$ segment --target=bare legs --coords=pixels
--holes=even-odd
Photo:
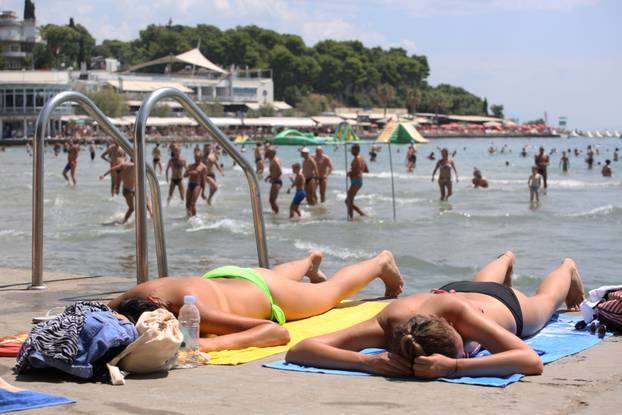
[[[324,274],[320,269],[320,265],[322,258],[321,252],[317,251],[312,251],[308,257],[295,261],[289,262],[275,266],[272,270],[274,272],[285,278],[295,281],[301,281],[306,275],[312,283],[318,283],[328,280]]]
[[[274,214],[278,214],[279,212],[279,208],[277,202],[277,198],[282,185],[277,183],[272,183],[271,185],[269,198],[269,202],[271,206],[271,208]]]
[[[500,283],[509,287],[512,287],[511,279],[515,258],[514,254],[510,251],[507,251],[489,263],[476,274],[473,280],[477,282],[481,282],[490,281]]]
[[[283,278],[280,274],[286,270],[292,270],[290,276],[294,275],[294,269],[301,274],[309,265],[296,262],[282,265],[273,270],[259,269],[269,286],[275,301],[284,311],[288,320],[296,320],[320,314],[331,309],[342,300],[356,293],[376,278],[381,278],[386,286],[385,297],[395,297],[401,293],[403,286],[403,280],[392,254],[388,251],[384,251],[376,257],[341,269],[325,282],[314,284],[306,284]],[[289,268],[280,268],[285,266]]]
[[[567,258],[562,261],[559,267],[548,275],[542,282],[535,295],[531,297],[527,297],[521,293],[517,292],[524,318],[524,324],[523,335],[529,335],[535,333],[543,327],[553,314],[565,300],[567,309],[572,310],[576,310],[584,297],[584,289],[575,263],[571,258]]]
[[[356,211],[360,216],[365,216],[362,210],[358,206],[354,204],[354,199],[361,187],[360,185],[351,185],[347,192],[347,196],[345,202],[347,206],[347,212],[348,220],[353,220],[353,211]]]

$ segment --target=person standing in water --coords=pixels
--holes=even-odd
[[[263,147],[261,142],[257,142],[256,145],[254,153],[255,157],[256,174],[258,175],[262,175],[264,170],[264,162],[263,164],[264,154]]]
[[[163,167],[162,169],[161,158],[161,154],[160,143],[156,143],[156,145],[152,151],[153,165],[154,171],[160,170],[159,171],[161,175],[163,169]]]
[[[94,143],[92,141],[89,145],[89,148],[91,159],[92,162],[95,158],[96,152],[96,147]]]
[[[559,163],[561,167],[563,172],[566,173],[568,172],[569,164],[569,158],[567,155],[566,151],[563,151],[560,159],[560,163]]]
[[[186,197],[186,208],[188,217],[196,216],[197,213],[196,208],[196,203],[201,193],[201,190],[204,185],[207,172],[207,169],[205,165],[202,161],[202,154],[200,149],[196,149],[194,152],[194,163],[187,167],[183,176],[188,178]]]
[[[545,153],[543,145],[539,149],[539,153],[534,156],[534,160],[535,164],[538,168],[538,173],[542,176],[544,189],[547,189],[547,168],[550,162],[549,157],[550,156]]]
[[[447,148],[442,148],[441,153],[442,158],[438,161],[432,175],[432,183],[438,169],[439,175],[438,182],[440,190],[440,201],[447,201],[452,194],[452,168],[454,170],[456,182],[459,182],[458,174],[453,160],[449,159],[449,153]]]
[[[360,148],[359,144],[353,144],[350,151],[354,158],[351,163],[351,168],[347,175],[350,179],[350,186],[348,190],[345,202],[347,207],[347,214],[348,220],[353,220],[353,212],[356,211],[360,216],[365,216],[364,212],[353,202],[356,196],[363,184],[363,174],[370,172],[363,158],[360,154]]]
[[[476,166],[474,169],[472,183],[474,188],[488,188],[489,185],[486,177],[482,176],[481,172]]]
[[[180,151],[176,148],[172,152],[165,171],[166,180],[169,182],[169,169],[173,173],[170,181],[169,192],[167,200],[169,204],[173,194],[176,186],[178,187],[181,200],[184,201],[184,189],[183,180],[184,170],[186,166],[186,160],[180,156]]]
[[[104,153],[102,153],[101,158],[109,163],[111,168],[124,162],[126,158],[125,153],[115,142],[111,142]],[[119,190],[121,181],[117,170],[111,170],[111,196],[119,195]]]
[[[77,165],[77,161],[79,154],[80,150],[80,146],[78,143],[74,143],[73,140],[70,140],[67,145],[68,162],[64,169],[62,173],[66,181],[72,183],[72,187],[76,185],[75,173]],[[67,175],[67,174],[69,171],[71,175],[71,181]]]
[[[538,171],[539,170],[537,166],[532,166],[532,173],[528,179],[528,184],[530,191],[530,203],[534,203],[534,201],[539,204],[539,191],[543,180],[541,176]]]
[[[274,148],[270,147],[265,150],[265,157],[270,161],[269,174],[265,181],[271,183],[269,198],[269,203],[274,214],[279,214],[279,208],[277,202],[278,195],[283,183],[281,177],[282,173],[281,162],[277,156]]]
[[[291,189],[295,187],[296,191],[290,206],[290,219],[294,217],[294,214],[297,214],[299,218],[301,215],[299,208],[300,205],[306,196],[304,188],[304,176],[301,171],[301,165],[298,163],[294,163],[292,166],[292,170],[294,177],[290,179],[292,183],[290,188],[286,192],[290,193]]]
[[[318,176],[318,185],[320,196],[320,202],[324,204],[326,197],[327,181],[328,177],[332,174],[333,168],[332,161],[330,157],[326,156],[321,146],[316,146],[316,153],[314,158],[317,166]]]
[[[202,187],[201,195],[207,202],[207,204],[211,206],[212,199],[218,188],[214,171],[214,169],[218,170],[224,177],[224,171],[219,161],[217,153],[212,150],[211,144],[207,143],[204,147],[203,154],[203,163],[206,167],[206,179]],[[209,186],[209,194],[207,199],[204,194],[205,190],[205,185]]]
[[[310,155],[309,148],[303,147],[300,152],[301,156],[303,160],[302,164],[303,174],[305,178],[305,188],[307,203],[311,206],[316,205],[316,182],[318,175],[318,168],[315,160]]]
[[[122,194],[125,199],[128,208],[122,222],[120,223],[124,224],[129,220],[135,209],[134,205],[135,199],[135,165],[132,159],[128,161],[124,159],[121,163],[111,167],[109,170],[98,178],[102,181],[106,175],[116,172],[122,183]],[[147,197],[147,210],[151,216],[152,215],[150,202]]]
[[[601,173],[603,177],[612,177],[612,170],[610,166],[611,162],[611,160],[607,159],[606,161],[605,159],[605,164],[602,168]]]
[[[415,146],[414,144],[410,144],[408,148],[406,158],[407,168],[407,172],[409,173],[413,173],[416,166],[416,155],[417,151]]]
[[[588,166],[588,169],[592,169],[594,161],[594,152],[591,145],[588,145],[587,149],[586,158],[586,162]]]
[[[613,153],[613,161],[616,162],[619,160],[619,149],[617,148],[616,147]]]

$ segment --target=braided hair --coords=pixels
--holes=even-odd
[[[413,362],[416,357],[423,356],[428,356],[437,353],[453,358],[458,355],[458,349],[454,340],[454,334],[451,327],[445,319],[427,315],[416,315],[405,323],[399,325],[394,328],[389,345],[389,350],[400,355]]]

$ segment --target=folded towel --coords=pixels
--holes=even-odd
[[[541,357],[544,365],[559,359],[579,352],[593,346],[603,340],[596,335],[591,334],[587,331],[578,331],[574,329],[574,324],[582,318],[569,315],[556,316],[537,334],[525,340]],[[437,380],[448,382],[486,386],[504,387],[521,379],[525,375],[519,374],[513,374],[505,377],[481,377],[441,378]],[[266,367],[276,369],[305,372],[357,376],[373,376],[368,373],[318,368],[298,365],[281,360],[263,365]],[[362,353],[370,354],[381,353],[383,349],[364,349]],[[477,354],[475,358],[490,354],[485,349]],[[612,335],[608,333],[606,337]]]

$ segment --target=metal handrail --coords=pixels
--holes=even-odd
[[[44,138],[47,124],[51,115],[55,108],[69,101],[77,103],[93,118],[97,121],[103,130],[110,135],[123,150],[131,156],[134,150],[132,145],[126,137],[111,123],[106,115],[87,97],[79,92],[71,91],[65,91],[56,95],[49,100],[39,114],[36,123],[35,133],[33,141],[33,179],[32,242],[32,284],[29,289],[45,289],[43,282],[43,227],[44,165],[43,161],[44,149]],[[150,166],[147,170],[153,202],[154,213],[153,217],[154,231],[159,277],[168,276],[168,270],[165,238],[162,217],[161,198],[158,180],[153,170]],[[137,264],[141,262],[140,258],[147,257],[146,241],[140,244],[138,238],[146,238],[146,233],[138,233],[138,225],[136,235],[137,239],[136,248]],[[137,283],[143,282],[142,278],[137,265]]]
[[[145,150],[145,131],[148,117],[158,101],[168,98],[172,98],[179,102],[188,113],[197,120],[224,149],[243,170],[249,184],[259,267],[269,268],[269,264],[265,228],[257,178],[252,167],[219,128],[214,125],[206,114],[185,94],[174,88],[162,88],[155,91],[145,98],[142,103],[136,118],[135,129],[134,157],[136,165],[136,200],[141,202],[136,204],[136,222],[137,242],[146,243],[146,239],[138,236],[146,234],[146,211],[144,187]],[[147,256],[141,258],[136,267],[147,273]]]

